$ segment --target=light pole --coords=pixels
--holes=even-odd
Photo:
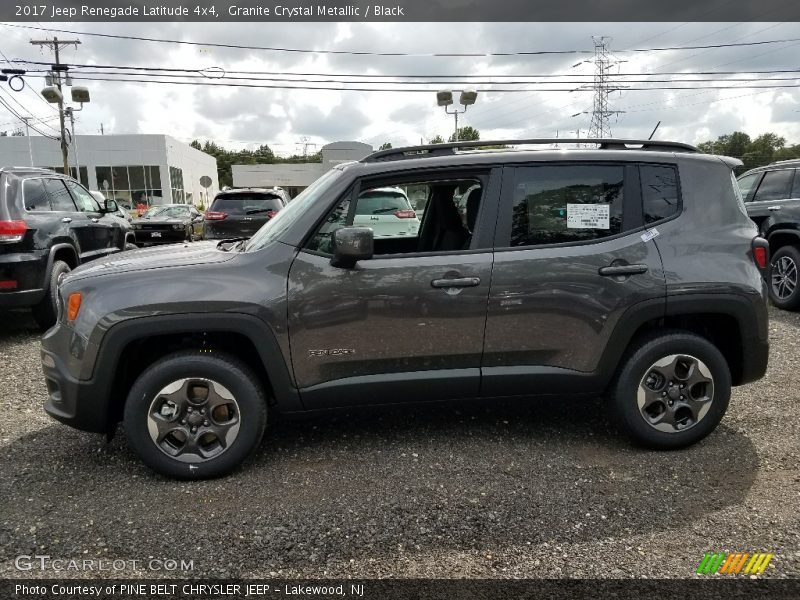
[[[450,89],[437,92],[437,105],[444,107],[446,114],[454,114],[455,124],[454,141],[459,142],[458,121],[458,115],[466,112],[469,105],[474,104],[477,98],[477,92],[473,90],[467,90],[461,91],[459,98],[459,104],[463,105],[463,110],[459,110],[454,106],[452,111],[447,108],[453,104],[453,93]]]
[[[90,95],[88,89],[82,86],[77,86],[71,87],[71,98],[73,102],[80,104],[80,108],[69,107],[63,108],[63,95],[60,89],[51,85],[44,88],[41,93],[44,98],[49,102],[58,104],[62,123],[65,117],[69,117],[71,126],[71,140],[74,145],[75,153],[76,179],[80,182],[80,175],[77,151],[77,141],[75,136],[74,113],[83,110],[83,104],[90,102]],[[64,153],[64,171],[65,175],[69,175],[70,170],[68,160],[66,139],[62,145]],[[64,138],[66,133],[62,126],[62,138]],[[71,86],[71,81],[68,77],[66,83]]]

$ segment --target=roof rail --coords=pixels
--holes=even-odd
[[[467,141],[413,146],[377,151],[362,159],[361,162],[374,162],[449,155],[456,154],[461,149],[481,148],[489,146],[573,144],[590,144],[597,145],[598,149],[619,150],[638,150],[692,152],[699,152],[696,147],[678,142],[646,140],[636,140],[605,138],[534,138],[530,139],[490,140]]]
[[[788,164],[800,164],[800,158],[795,158],[793,159],[788,159],[776,161],[769,163],[769,166],[775,165]]]

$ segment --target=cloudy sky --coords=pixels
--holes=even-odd
[[[152,24],[52,23],[43,26],[79,31],[186,40],[194,42],[311,49],[411,53],[415,56],[367,56],[264,51],[134,41],[77,35],[83,44],[63,51],[62,62],[207,70],[211,77],[223,70],[362,75],[447,75],[516,76],[567,73],[573,82],[593,72],[593,64],[578,62],[591,58],[591,54],[473,57],[436,57],[423,55],[437,53],[491,53],[548,50],[593,50],[592,36],[609,36],[614,62],[611,73],[647,73],[797,69],[800,56],[800,23],[577,23],[573,24],[445,23],[417,24],[349,23],[238,24],[176,23]],[[165,133],[182,140],[210,139],[229,147],[254,147],[264,142],[283,155],[298,152],[303,137],[318,145],[337,140],[360,140],[377,146],[387,140],[396,147],[452,134],[454,120],[434,104],[437,85],[407,83],[390,92],[324,91],[210,87],[91,81],[81,83],[89,86],[93,100],[78,116],[77,133],[99,133],[102,122],[106,133]],[[614,137],[646,138],[658,121],[662,121],[656,137],[696,143],[739,129],[754,136],[767,131],[777,132],[791,142],[800,143],[800,89],[697,89],[692,83],[677,83],[688,90],[619,91],[609,95],[609,108],[625,112],[611,118]],[[592,91],[557,92],[482,92],[460,123],[478,128],[482,139],[567,136],[589,127],[589,114],[572,115],[592,110]],[[0,50],[7,59],[51,60],[49,52],[30,45],[29,39],[47,37],[50,33],[0,24]],[[16,94],[4,86],[1,96],[19,112],[51,120],[55,110],[36,96],[44,81],[28,77],[26,89]],[[633,48],[721,44],[797,38],[783,43],[719,49],[629,52]],[[2,107],[1,129],[13,130],[14,117]],[[788,75],[733,75],[728,77],[792,77]],[[423,93],[403,91],[404,87],[431,89]],[[576,88],[578,84],[562,84],[553,87]],[[224,83],[225,79],[207,79],[212,83]],[[476,84],[477,89],[500,86]],[[57,119],[46,122],[57,128]]]

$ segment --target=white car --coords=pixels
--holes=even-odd
[[[367,190],[359,195],[353,225],[373,228],[374,238],[394,238],[417,237],[420,225],[420,220],[402,189],[395,187],[383,187]]]

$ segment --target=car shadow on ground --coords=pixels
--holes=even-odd
[[[682,451],[654,452],[632,447],[605,421],[602,401],[579,399],[538,399],[528,401],[412,406],[350,411],[301,420],[273,419],[260,450],[230,477],[212,481],[175,482],[153,474],[140,464],[120,435],[107,445],[98,437],[55,424],[6,444],[0,453],[1,495],[7,500],[1,543],[9,555],[42,546],[50,555],[69,556],[100,552],[111,557],[164,556],[195,559],[196,574],[228,576],[282,569],[313,569],[330,562],[373,557],[396,559],[413,551],[500,552],[510,545],[575,542],[630,536],[683,527],[702,516],[743,503],[760,467],[756,449],[748,438],[723,424],[705,441]]]
[[[33,319],[29,310],[0,310],[0,340],[19,335],[41,335],[42,332]]]

